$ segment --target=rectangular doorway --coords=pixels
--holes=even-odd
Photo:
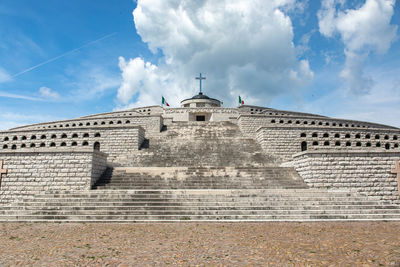
[[[196,117],[196,121],[205,121],[205,115],[197,115]]]

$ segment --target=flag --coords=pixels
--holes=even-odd
[[[164,97],[162,95],[162,105],[164,105],[164,104],[169,107],[170,106],[166,101]]]
[[[239,98],[239,103],[240,105],[244,105],[244,99],[243,101],[240,95]]]

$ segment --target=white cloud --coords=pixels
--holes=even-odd
[[[57,99],[61,96],[58,93],[47,87],[40,87],[39,92],[42,97],[48,99]]]
[[[9,75],[7,71],[6,71],[2,68],[0,66],[0,83],[7,82],[11,80],[11,75]]]
[[[323,0],[321,9],[318,13],[320,33],[327,37],[333,37],[338,33],[345,47],[346,62],[341,75],[347,82],[350,88],[354,93],[359,94],[366,93],[370,91],[373,85],[373,79],[364,73],[363,67],[369,54],[373,52],[380,54],[385,53],[390,47],[396,36],[398,26],[389,24],[394,13],[395,0],[368,0],[357,9],[348,9],[342,10],[346,0]]]
[[[123,80],[119,89],[117,99],[121,105],[131,105],[133,101],[137,105],[159,104],[162,94],[175,106],[179,101],[198,92],[198,85],[194,78],[201,71],[207,78],[204,84],[205,94],[225,100],[230,104],[235,104],[238,93],[246,99],[254,99],[254,104],[266,103],[271,97],[287,92],[292,92],[311,81],[313,76],[307,60],[298,61],[293,41],[293,31],[291,19],[283,12],[299,8],[295,0],[277,0],[273,1],[255,0],[249,1],[245,0],[197,1],[193,0],[171,1],[151,0],[138,2],[137,7],[133,12],[135,24],[138,33],[154,53],[161,51],[164,58],[156,64],[147,62],[143,58],[128,59],[120,58],[120,66]]]

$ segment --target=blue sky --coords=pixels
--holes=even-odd
[[[227,107],[236,106],[239,93],[247,104],[266,106],[279,109],[309,112],[335,117],[371,121],[400,127],[400,47],[398,30],[400,9],[398,2],[387,0],[346,1],[342,0],[305,1],[285,0],[274,1],[252,0],[213,1],[209,0],[151,0],[134,2],[130,0],[108,1],[72,0],[68,1],[54,0],[0,0],[0,129],[36,122],[72,118],[85,115],[140,106],[160,104],[162,94],[173,107],[179,106],[179,101],[198,92],[198,84],[194,79],[201,71],[207,78],[203,87],[207,95],[221,99]]]

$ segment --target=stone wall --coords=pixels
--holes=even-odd
[[[195,120],[195,115],[201,115],[203,114],[209,117],[207,120],[214,121],[232,121],[232,118],[237,118],[238,112],[236,108],[204,107],[198,108],[177,108],[165,109],[164,116],[167,120],[171,120],[175,122],[184,121]]]
[[[362,129],[376,129],[395,130],[400,131],[397,128],[389,126],[365,122],[330,118],[319,116],[295,115],[273,112],[267,115],[253,114],[242,114],[238,116],[238,124],[241,130],[246,136],[253,136],[260,127],[290,127],[294,128],[299,127],[313,127],[317,129],[326,129],[337,128],[345,130]]]
[[[7,169],[7,174],[2,175],[0,190],[0,203],[4,203],[19,199],[27,198],[33,195],[41,193],[51,190],[89,190],[106,168],[106,162],[107,158],[106,154],[98,151],[78,149],[54,150],[55,149],[40,150],[31,149],[12,152],[0,152],[0,158],[3,162],[3,169]]]
[[[394,160],[400,160],[400,152],[344,152],[322,151],[309,151],[299,153],[293,156],[293,164],[296,170],[308,185],[315,188],[342,189],[364,194],[370,196],[375,196],[387,200],[399,200],[396,174],[391,173],[391,169],[394,168]]]
[[[265,152],[273,154],[285,160],[291,160],[292,155],[302,151],[302,149],[311,150],[333,150],[337,151],[360,150],[370,151],[374,150],[387,151],[400,151],[399,145],[400,134],[400,130],[384,129],[355,129],[329,128],[303,127],[277,126],[259,128],[256,133],[256,137]]]
[[[145,137],[145,133],[143,128],[136,126],[123,126],[113,125],[106,127],[80,127],[73,129],[46,129],[23,131],[0,132],[0,152],[13,151],[18,151],[22,149],[45,149],[50,147],[54,149],[61,148],[61,149],[70,147],[73,148],[85,147],[94,149],[95,144],[100,146],[100,151],[107,153],[109,161],[113,162],[117,156],[128,154],[139,149]]]
[[[124,126],[128,127],[137,126],[143,127],[145,131],[150,132],[160,132],[163,124],[163,119],[161,115],[141,115],[137,116],[135,112],[130,115],[123,116],[117,112],[118,117],[115,117],[112,113],[104,115],[99,116],[95,115],[69,120],[51,122],[35,124],[26,126],[18,127],[8,130],[11,131],[19,131],[28,130],[61,129],[72,130],[78,128],[90,128],[94,127],[99,128],[108,128],[113,126],[117,126],[119,127]]]

